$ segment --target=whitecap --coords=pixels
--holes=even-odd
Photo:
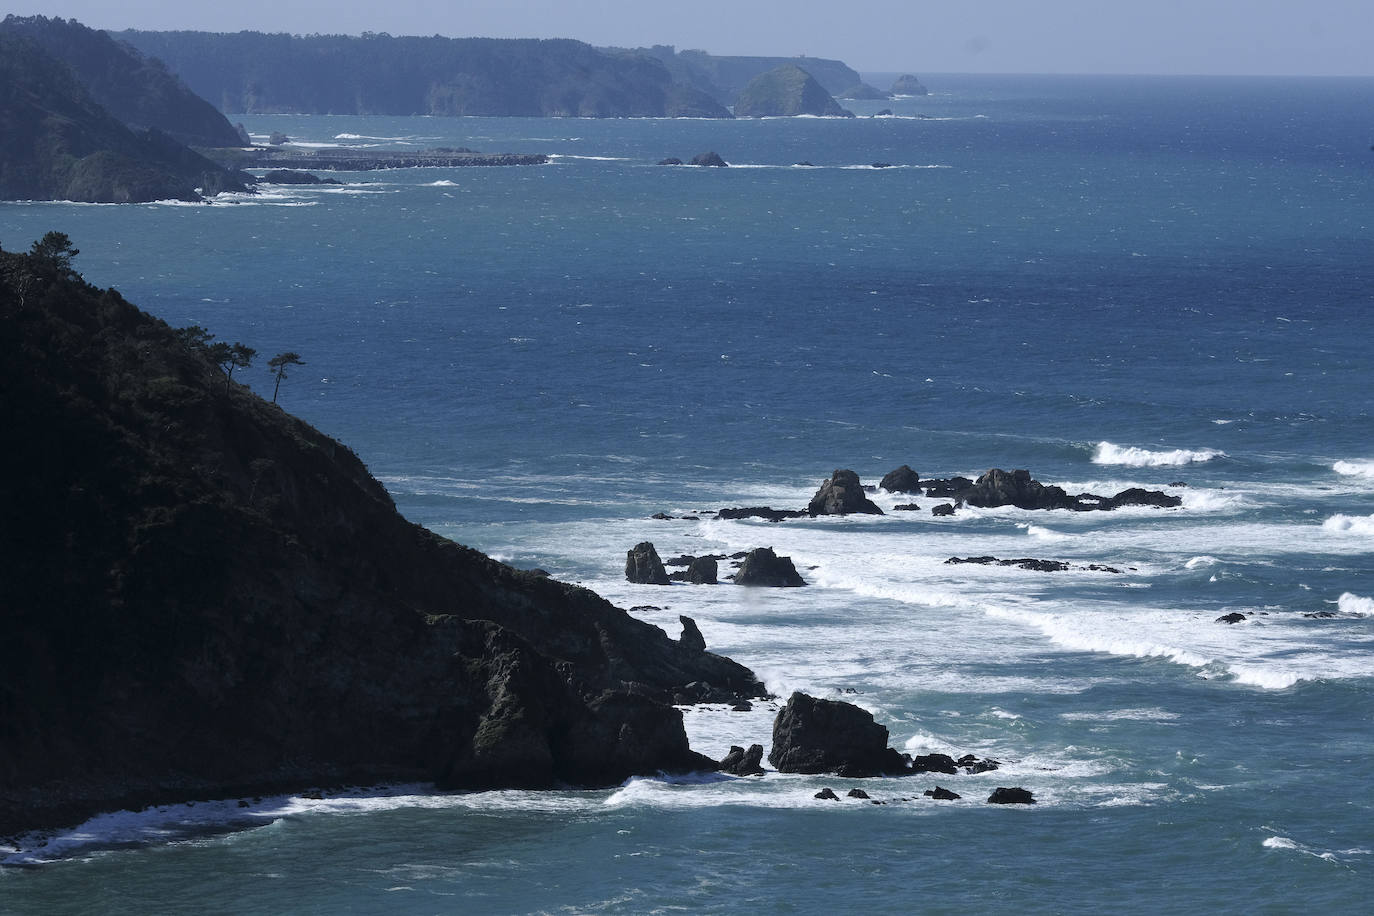
[[[1374,598],[1360,596],[1346,591],[1339,598],[1337,604],[1339,613],[1347,615],[1362,617],[1374,617]]]
[[[1353,516],[1342,514],[1336,514],[1326,519],[1322,525],[1324,531],[1341,534],[1346,533],[1361,536],[1374,536],[1374,515],[1366,516]]]
[[[1158,451],[1135,447],[1123,447],[1107,441],[1097,443],[1092,459],[1095,464],[1112,465],[1116,464],[1138,467],[1180,466],[1198,462],[1203,462],[1225,456],[1224,452],[1213,449],[1188,450],[1184,449],[1162,450]]]
[[[1333,469],[1336,473],[1346,476],[1364,477],[1374,479],[1374,461],[1363,460],[1357,461],[1338,460],[1333,465]]]

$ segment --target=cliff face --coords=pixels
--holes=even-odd
[[[748,696],[761,691],[749,670],[633,619],[591,592],[505,566],[406,521],[352,451],[226,378],[209,358],[111,290],[95,290],[49,256],[0,255],[0,467],[0,832],[67,821],[113,807],[334,782],[415,779],[461,788],[615,784],[632,774],[708,766],[688,748],[679,713],[667,703],[674,689],[698,680]]]
[[[195,91],[227,112],[278,112],[341,114],[626,117],[729,117],[729,113],[706,93],[675,82],[661,63],[647,54],[602,51],[579,41],[391,36],[367,33],[362,36],[293,36],[288,34],[125,31],[115,36],[164,61]]]
[[[243,145],[236,130],[215,107],[193,93],[158,60],[146,58],[130,45],[114,41],[107,33],[87,28],[76,21],[36,16],[22,18],[11,15],[0,23],[0,32],[30,39],[55,58],[68,65],[95,102],[133,130],[155,128],[185,144],[212,147],[230,147]]]
[[[788,64],[766,72],[754,79],[740,92],[735,104],[735,115],[741,117],[763,117],[808,115],[838,117],[853,117],[852,113],[842,108],[808,72],[794,65]]]
[[[77,80],[71,69],[28,39],[0,32],[0,199],[58,199],[85,202],[134,202],[163,199],[198,200],[197,186],[209,192],[244,189],[234,176],[155,129],[136,134],[98,104]]]

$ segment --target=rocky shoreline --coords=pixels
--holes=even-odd
[[[298,151],[255,148],[251,154],[233,157],[233,167],[239,169],[295,169],[333,171],[371,171],[387,169],[477,167],[545,165],[551,160],[547,154],[502,153],[489,154],[468,150],[431,150],[411,152],[377,152],[365,153],[343,150]]]

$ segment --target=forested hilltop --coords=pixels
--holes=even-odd
[[[605,117],[731,117],[728,111],[705,91],[676,81],[662,62],[649,54],[600,50],[575,40],[404,37],[367,33],[361,36],[132,31],[113,33],[146,54],[161,59],[197,93],[226,112],[265,113]]]

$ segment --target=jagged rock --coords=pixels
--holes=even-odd
[[[973,481],[968,478],[959,476],[946,479],[927,479],[922,482],[922,486],[925,490],[927,496],[934,498],[952,498],[973,485]]]
[[[998,787],[992,792],[987,801],[992,804],[1036,804],[1032,793],[1024,788],[1016,787]]]
[[[761,518],[771,522],[778,522],[782,520],[807,516],[807,512],[803,510],[779,510],[764,506],[758,507],[724,508],[717,513],[717,518],[724,519],[736,519]]]
[[[689,164],[693,166],[718,167],[727,167],[729,164],[713,151],[699,154],[691,159]]]
[[[938,517],[946,517],[955,515],[955,508],[953,504],[945,503],[932,507],[931,511],[933,516]]]
[[[753,744],[746,750],[737,746],[731,746],[730,750],[720,763],[719,771],[739,776],[763,775],[765,771],[761,766],[763,747],[759,744]]]
[[[879,484],[879,488],[890,493],[921,493],[919,474],[906,464],[885,474]]]
[[[858,476],[853,470],[837,469],[832,473],[832,477],[823,483],[808,505],[807,513],[811,516],[823,515],[868,514],[883,514],[881,509],[867,497]]]
[[[627,552],[625,575],[628,581],[638,584],[669,585],[670,581],[652,542],[641,542]]]
[[[969,753],[956,761],[957,765],[964,768],[965,772],[972,775],[996,770],[1000,768],[1000,763],[992,758],[980,759]]]
[[[838,801],[839,799],[832,789],[828,787],[824,787],[812,797],[816,799],[823,800],[829,800]]]
[[[1235,624],[1247,621],[1247,618],[1245,614],[1237,612],[1232,612],[1217,618],[1215,622],[1230,624]]]
[[[679,645],[688,652],[694,654],[704,653],[706,648],[705,640],[694,620],[690,617],[683,615],[678,615],[682,626],[682,632],[679,638]]]
[[[950,790],[944,788],[937,785],[933,790],[928,789],[923,792],[924,796],[937,800],[957,800],[962,799],[960,795]]]
[[[859,788],[852,788],[845,795],[850,798],[861,799],[867,800],[871,798],[867,792]]]
[[[736,585],[763,587],[800,587],[806,585],[805,581],[797,572],[790,557],[776,555],[771,547],[762,547],[750,551],[744,558],[733,580]]]
[[[668,157],[656,163],[661,166],[678,166],[683,165],[683,161],[681,159],[674,157]]]
[[[718,584],[718,565],[716,559],[709,556],[692,559],[686,571],[686,581],[695,584]]]
[[[958,774],[958,768],[953,758],[948,755],[936,753],[934,754],[914,756],[911,761],[911,769],[912,773],[935,772],[951,775]]]
[[[845,702],[819,699],[795,691],[774,721],[773,743],[768,760],[781,773],[806,773],[839,772],[852,776],[871,776],[886,772],[902,772],[901,766],[893,767],[893,753],[887,746],[888,730],[875,722],[871,713]]]
[[[1171,508],[1180,506],[1182,502],[1180,497],[1172,496],[1159,491],[1150,491],[1137,487],[1133,487],[1119,492],[1105,501],[1104,509],[1113,509],[1125,506],[1144,506],[1162,508]]]
[[[1181,505],[1181,499],[1158,491],[1147,491],[1141,488],[1130,488],[1108,498],[1088,493],[1071,496],[1059,486],[1045,486],[1031,477],[1028,471],[1021,469],[1008,472],[999,468],[992,468],[967,487],[953,493],[957,504],[988,508],[1011,505],[1026,510],[1068,509],[1075,511],[1108,510],[1130,505],[1170,508]]]
[[[916,511],[920,509],[919,503],[906,503],[904,504],[898,504],[893,506],[893,511]]]

